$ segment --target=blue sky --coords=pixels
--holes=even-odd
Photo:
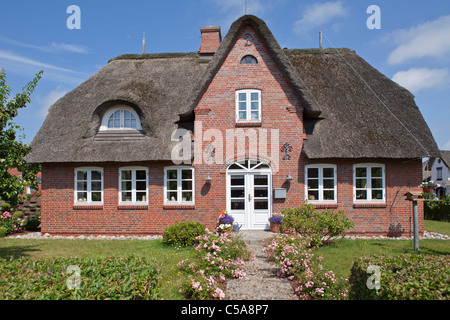
[[[0,7],[0,67],[5,69],[8,83],[16,94],[42,68],[45,73],[32,97],[32,103],[20,112],[15,121],[24,128],[24,142],[30,142],[44,121],[49,106],[59,98],[94,74],[112,58],[121,54],[142,52],[142,38],[144,31],[146,36],[146,53],[169,52],[196,52],[200,44],[200,26],[221,26],[224,37],[233,22],[245,13],[245,0],[159,0],[99,1],[72,0],[22,1],[3,1]],[[450,2],[446,0],[397,0],[393,1],[359,0],[316,1],[304,0],[247,0],[247,12],[264,20],[282,47],[293,48],[318,48],[318,31],[324,31],[323,47],[342,47],[351,48],[378,70],[411,91],[440,148],[450,151]],[[71,15],[66,12],[69,5],[77,5],[81,11],[81,29],[67,29],[67,20]],[[369,29],[365,23],[371,15],[366,12],[369,5],[377,5],[381,12],[381,29]]]

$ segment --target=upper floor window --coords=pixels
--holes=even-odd
[[[100,130],[142,130],[141,126],[139,116],[133,108],[126,106],[119,106],[112,108],[106,112],[103,118]]]
[[[437,175],[436,180],[443,180],[443,169],[442,167],[438,167],[436,170]]]
[[[246,89],[244,90],[240,90],[236,91],[236,121],[261,121],[261,90],[252,90]]]
[[[75,171],[75,204],[103,204],[103,168],[76,168]]]
[[[308,202],[314,203],[321,202],[325,202],[336,203],[337,199],[336,166],[334,165],[316,164],[314,165],[307,165],[305,169],[306,191],[306,195]]]
[[[254,56],[250,55],[247,55],[245,56],[241,59],[240,64],[257,64],[258,62],[256,58]]]
[[[354,166],[353,172],[354,186],[354,202],[386,202],[385,185],[385,166],[382,164],[359,164]]]

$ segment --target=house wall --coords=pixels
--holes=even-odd
[[[446,165],[440,158],[436,158],[433,163],[432,167],[431,168],[431,180],[436,182],[440,184],[445,184],[450,178],[449,168]],[[438,180],[437,173],[437,168],[442,168],[442,179]]]

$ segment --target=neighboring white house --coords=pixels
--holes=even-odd
[[[438,195],[450,194],[450,168],[449,170],[450,164],[450,151],[441,150],[441,158],[430,158],[426,167],[429,171],[430,175],[428,180],[436,182],[439,186],[435,190]]]

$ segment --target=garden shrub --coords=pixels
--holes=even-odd
[[[450,195],[446,195],[444,199],[432,201],[425,201],[424,210],[424,218],[427,220],[434,220],[439,221],[450,222]]]
[[[37,230],[41,222],[40,213],[36,212],[26,217],[25,220],[24,229],[30,231],[32,231]]]
[[[171,245],[190,246],[194,245],[199,242],[195,239],[199,236],[205,234],[205,226],[198,222],[188,221],[186,222],[182,222],[166,227],[163,233],[163,241],[167,244]]]
[[[12,207],[9,203],[5,202],[0,205],[0,210],[1,212],[10,211]]]
[[[22,232],[23,231],[24,223],[24,219],[20,218],[15,218],[10,212],[6,211],[0,214],[0,227],[4,227],[7,231],[7,234],[12,233]]]
[[[11,216],[16,219],[19,218],[23,218],[24,215],[22,211],[14,211],[13,215]]]
[[[73,300],[102,300],[106,299],[119,300],[152,300],[158,298],[159,288],[159,270],[154,261],[131,256],[127,258],[73,258],[35,259],[23,258],[11,260],[0,260],[0,300]],[[72,279],[76,275],[68,270],[68,266],[78,266],[80,278],[79,289],[69,288],[67,281]]]
[[[314,205],[305,204],[295,208],[286,209],[282,211],[283,217],[283,229],[286,230],[293,229],[297,233],[311,237],[311,246],[320,246],[325,241],[331,240],[330,238],[343,235],[345,231],[352,228],[354,224],[352,220],[348,218],[342,210],[338,211],[337,213],[332,210],[317,211]]]
[[[7,229],[4,227],[0,227],[0,238],[1,238],[5,237],[7,233]]]
[[[303,237],[298,235],[280,235],[268,240],[267,244],[262,251],[280,268],[276,276],[287,278],[292,281],[292,287],[301,300],[334,300],[347,299],[348,295],[348,282],[344,279],[336,277],[333,271],[326,271],[321,263],[322,257],[315,254],[309,246],[309,239]]]
[[[392,257],[386,257],[382,256],[361,258],[354,262],[351,272],[350,281],[350,290],[349,295],[351,299],[356,300],[446,300],[450,299],[450,290],[449,286],[450,276],[450,257],[442,255],[424,255],[410,254]],[[367,272],[368,266],[375,266],[379,267],[380,273],[379,289],[374,288],[369,290],[368,281],[372,283],[373,278],[369,279],[373,274]]]

